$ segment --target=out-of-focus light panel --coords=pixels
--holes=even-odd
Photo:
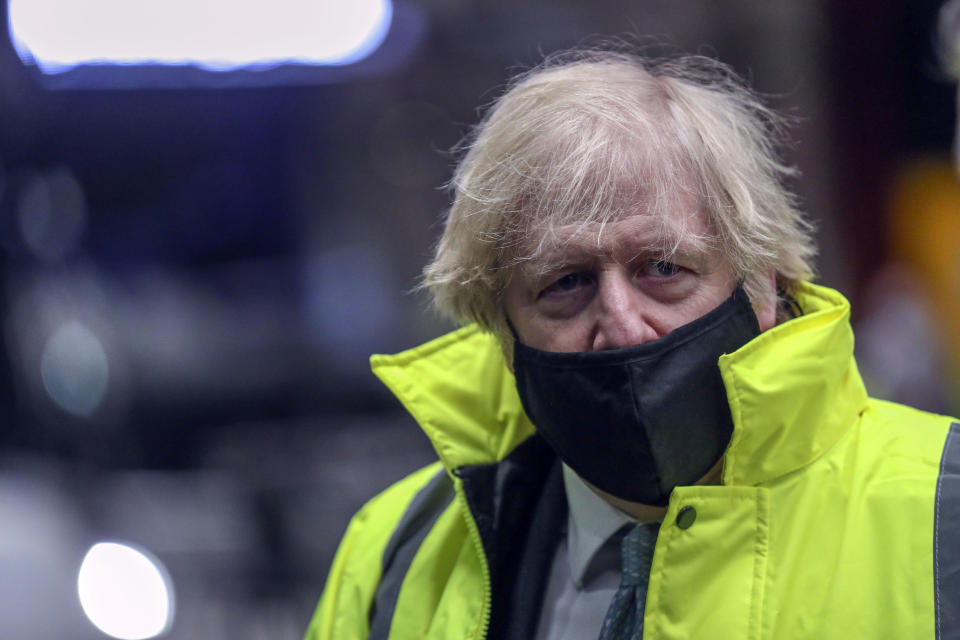
[[[92,623],[105,634],[123,640],[141,640],[158,636],[170,627],[173,616],[173,593],[172,586],[161,564],[145,552],[128,545],[111,542],[102,542],[93,546],[83,559],[78,578],[78,593],[83,610]]]
[[[44,346],[41,358],[41,377],[47,393],[56,404],[69,413],[80,416],[90,416],[101,403],[108,389],[109,379],[109,362],[102,344],[98,337],[79,322],[69,321],[58,328],[50,337]]]
[[[72,172],[64,167],[53,171],[31,175],[17,198],[16,210],[18,226],[24,243],[36,257],[50,264],[60,261],[77,248],[83,233],[87,218],[85,197],[81,185]]]
[[[81,65],[192,65],[214,71],[269,67],[283,64],[342,65],[358,61],[375,51],[389,31],[393,11],[391,0],[274,0],[269,3],[251,0],[35,0],[8,0],[10,37],[22,61],[35,64],[45,73],[59,73]]]

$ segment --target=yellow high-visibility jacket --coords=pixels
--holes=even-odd
[[[805,283],[796,296],[804,314],[765,332],[719,362],[735,428],[724,458],[721,486],[678,486],[672,493],[655,547],[646,605],[645,640],[960,639],[960,425],[955,420],[868,397],[854,362],[848,303],[838,292]],[[523,413],[512,379],[494,338],[470,326],[398,355],[372,357],[373,368],[422,426],[436,448],[440,461],[409,476],[370,501],[352,520],[334,560],[324,592],[307,633],[307,640],[532,638],[559,527],[542,526],[566,516],[542,516],[557,462]],[[692,526],[678,526],[678,512],[695,510]]]

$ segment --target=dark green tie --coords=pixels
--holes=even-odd
[[[622,574],[621,583],[606,614],[598,640],[641,640],[643,633],[643,622],[650,567],[660,523],[636,524],[624,537],[621,544],[622,564]]]

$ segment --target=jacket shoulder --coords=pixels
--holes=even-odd
[[[947,436],[952,426],[960,423],[956,418],[929,412],[886,400],[871,398],[863,415],[864,423],[873,437],[886,444],[888,453],[895,451],[925,459],[927,463],[939,466],[941,457]]]
[[[960,422],[957,418],[945,415],[937,414],[898,403],[886,400],[871,397],[868,402],[867,409],[872,419],[879,425],[890,428],[901,428],[910,431],[921,429],[943,430],[949,428],[951,424]]]
[[[369,633],[370,612],[381,579],[385,558],[396,543],[396,535],[409,515],[411,505],[432,485],[447,481],[446,472],[440,462],[434,462],[397,482],[370,500],[353,516],[341,541],[331,566],[325,587],[305,635],[305,640],[313,640],[366,638]]]

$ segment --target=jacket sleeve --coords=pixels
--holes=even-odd
[[[337,551],[330,569],[325,587],[305,635],[305,640],[363,640],[369,635],[369,613],[381,578],[383,552],[392,534],[414,496],[441,469],[438,461],[412,474],[369,501],[351,520]]]

